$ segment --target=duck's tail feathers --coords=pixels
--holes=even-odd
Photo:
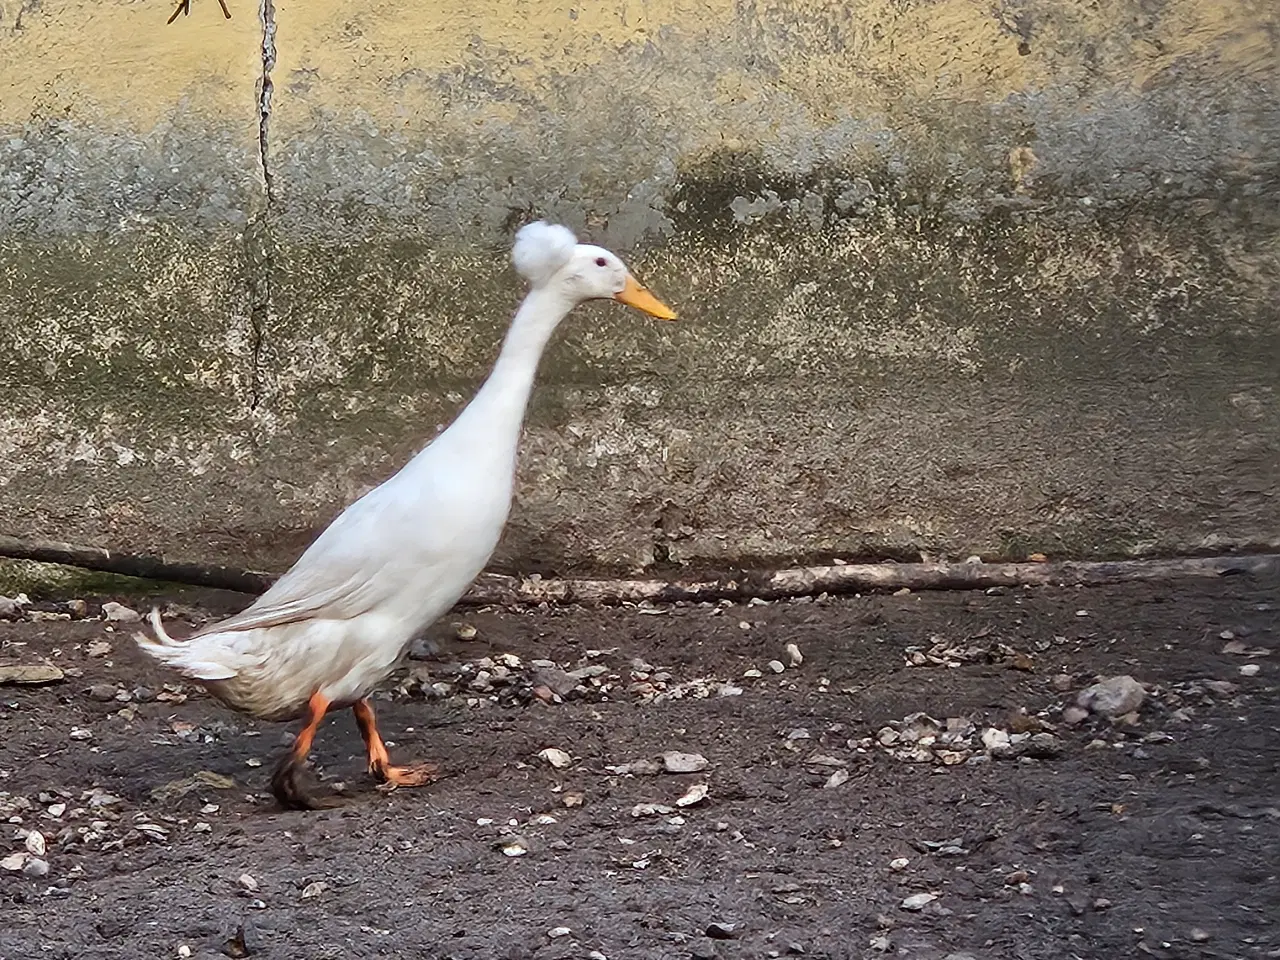
[[[153,607],[148,618],[154,637],[149,636],[142,632],[135,633],[133,638],[141,650],[166,665],[195,680],[208,681],[226,680],[237,676],[237,670],[214,659],[217,653],[216,640],[217,634],[209,634],[194,640],[178,640],[171,637],[164,628],[158,608]]]

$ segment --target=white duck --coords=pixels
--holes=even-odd
[[[155,639],[139,632],[134,638],[145,652],[201,684],[234,709],[265,720],[305,719],[301,732],[272,775],[272,791],[283,806],[304,809],[325,805],[305,793],[297,782],[321,720],[329,709],[351,707],[367,747],[369,772],[380,779],[401,786],[423,785],[439,776],[436,763],[392,766],[367,697],[401,660],[416,633],[451,608],[485,566],[499,540],[510,510],[519,436],[540,356],[557,326],[576,305],[591,299],[613,298],[657,318],[671,320],[677,316],[636,281],[616,255],[598,246],[578,244],[568,228],[538,221],[519,230],[512,253],[515,268],[532,286],[509,328],[493,370],[474,398],[452,423],[394,476],[346,508],[272,587],[244,611],[178,641],[167,634],[156,609],[149,616]]]

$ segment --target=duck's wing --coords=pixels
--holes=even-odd
[[[256,601],[237,615],[203,627],[192,636],[267,628],[313,618],[350,619],[372,610],[398,589],[404,553],[405,520],[393,506],[389,514],[386,503],[357,502],[318,537],[293,566]],[[415,517],[417,527],[422,518]]]

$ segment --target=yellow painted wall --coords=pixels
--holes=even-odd
[[[595,308],[568,323],[545,360],[531,416],[517,507],[500,559],[526,565],[633,568],[661,555],[694,562],[825,553],[1028,551],[1095,555],[1280,541],[1273,498],[1280,430],[1280,228],[1274,158],[1280,153],[1279,7],[1265,0],[1000,0],[756,0],[616,0],[573,2],[278,0],[265,26],[256,2],[199,0],[171,25],[162,0],[0,0],[0,379],[0,533],[76,540],[206,560],[280,568],[342,504],[394,469],[471,395],[520,293],[504,258],[513,227],[537,215],[558,219],[621,252],[686,318],[662,331]]]

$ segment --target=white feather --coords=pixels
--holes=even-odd
[[[577,243],[575,235],[566,227],[540,220],[526,225],[517,232],[512,254],[513,263],[517,271],[536,288],[543,285],[568,262]]]

